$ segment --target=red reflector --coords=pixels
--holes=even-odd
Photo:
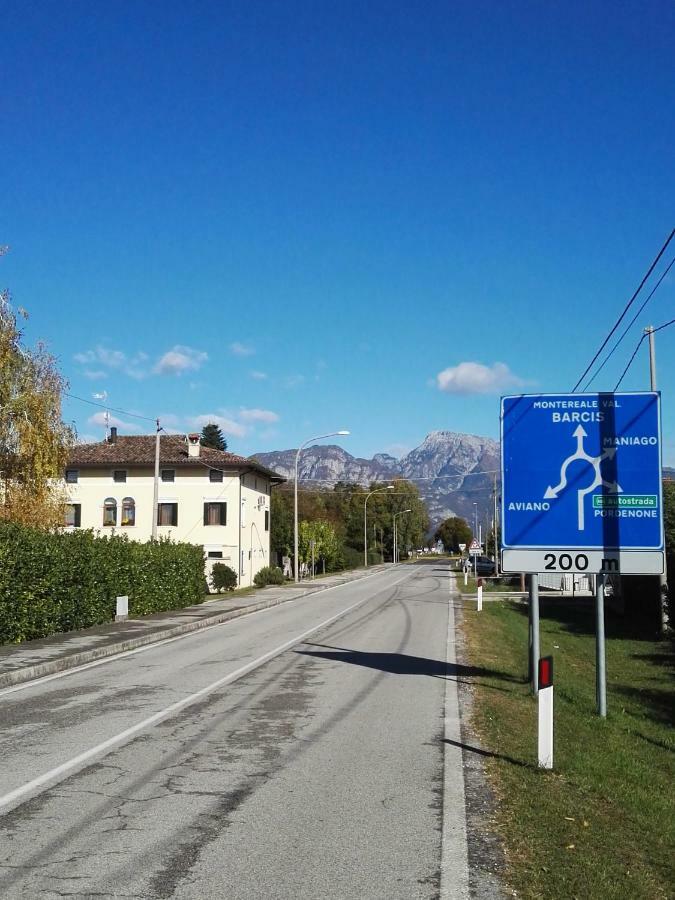
[[[538,685],[540,689],[552,686],[553,682],[553,656],[542,658],[539,659],[538,672]]]

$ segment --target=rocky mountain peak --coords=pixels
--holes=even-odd
[[[432,431],[421,444],[399,460],[384,452],[375,454],[371,460],[354,457],[338,445],[316,445],[302,450],[299,465],[299,481],[309,486],[330,489],[338,482],[358,483],[365,486],[377,481],[385,481],[394,477],[403,477],[414,483],[427,503],[433,525],[452,515],[458,515],[473,521],[475,502],[482,522],[492,515],[494,473],[499,469],[499,443],[489,438],[449,431]],[[290,479],[294,477],[296,449],[255,454],[255,458],[263,464]]]

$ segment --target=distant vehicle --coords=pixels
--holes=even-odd
[[[495,575],[495,563],[488,556],[475,556],[475,570],[477,575],[484,576]],[[470,572],[474,572],[474,560],[473,557],[470,561]]]

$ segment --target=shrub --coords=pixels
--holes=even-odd
[[[340,568],[346,570],[356,569],[363,566],[364,558],[363,551],[346,545],[341,548],[341,553]]]
[[[262,567],[254,577],[254,582],[259,588],[267,585],[281,585],[285,581],[282,570],[278,567]]]
[[[0,523],[0,643],[16,643],[112,621],[115,615],[116,597],[123,594],[129,596],[129,615],[134,616],[180,608],[203,601],[203,550],[199,546],[171,542],[166,540],[144,543],[130,541],[124,536],[96,537],[92,531],[49,532],[13,523]]]
[[[229,591],[234,590],[237,586],[237,576],[234,570],[228,565],[221,563],[216,563],[213,567],[211,577],[214,588],[218,591]]]

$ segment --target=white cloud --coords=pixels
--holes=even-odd
[[[456,366],[447,368],[436,375],[436,383],[439,390],[449,393],[458,394],[493,394],[509,388],[521,387],[526,384],[524,380],[512,373],[506,364],[496,362],[491,367],[475,362],[462,362]]]
[[[279,421],[279,415],[272,411],[254,408],[252,409],[241,408],[238,415],[244,422],[258,422],[273,423]]]
[[[249,356],[254,354],[255,350],[251,347],[242,343],[238,342],[232,342],[229,347],[231,353],[237,356]]]
[[[166,352],[155,365],[153,371],[157,374],[161,374],[180,375],[187,371],[191,371],[198,370],[208,358],[207,353],[182,345],[175,345],[172,349]]]
[[[206,425],[212,423],[218,425],[224,434],[239,437],[244,437],[248,431],[245,426],[228,417],[217,414],[202,414],[187,419],[188,424],[195,429],[201,429]]]
[[[172,413],[165,413],[159,415],[160,423],[162,427],[172,428],[179,427],[181,423],[180,417]]]
[[[254,370],[250,372],[250,377],[255,380],[266,380],[268,377],[267,373],[260,371]]]
[[[108,373],[103,370],[117,370],[133,378],[140,379],[146,377],[147,373],[144,365],[148,358],[147,354],[141,351],[130,357],[122,351],[111,349],[98,344],[95,349],[76,353],[73,358],[78,364],[87,365],[97,364],[104,369],[86,369],[83,374],[88,378],[95,379],[104,377]]]
[[[305,381],[305,376],[303,375],[297,374],[288,376],[284,380],[284,386],[288,388],[294,388],[304,383]]]
[[[111,414],[110,413],[107,425],[124,428],[132,432],[137,429],[132,425],[122,420]],[[106,423],[106,413],[102,411],[94,414],[87,420],[88,424],[105,427]]]

